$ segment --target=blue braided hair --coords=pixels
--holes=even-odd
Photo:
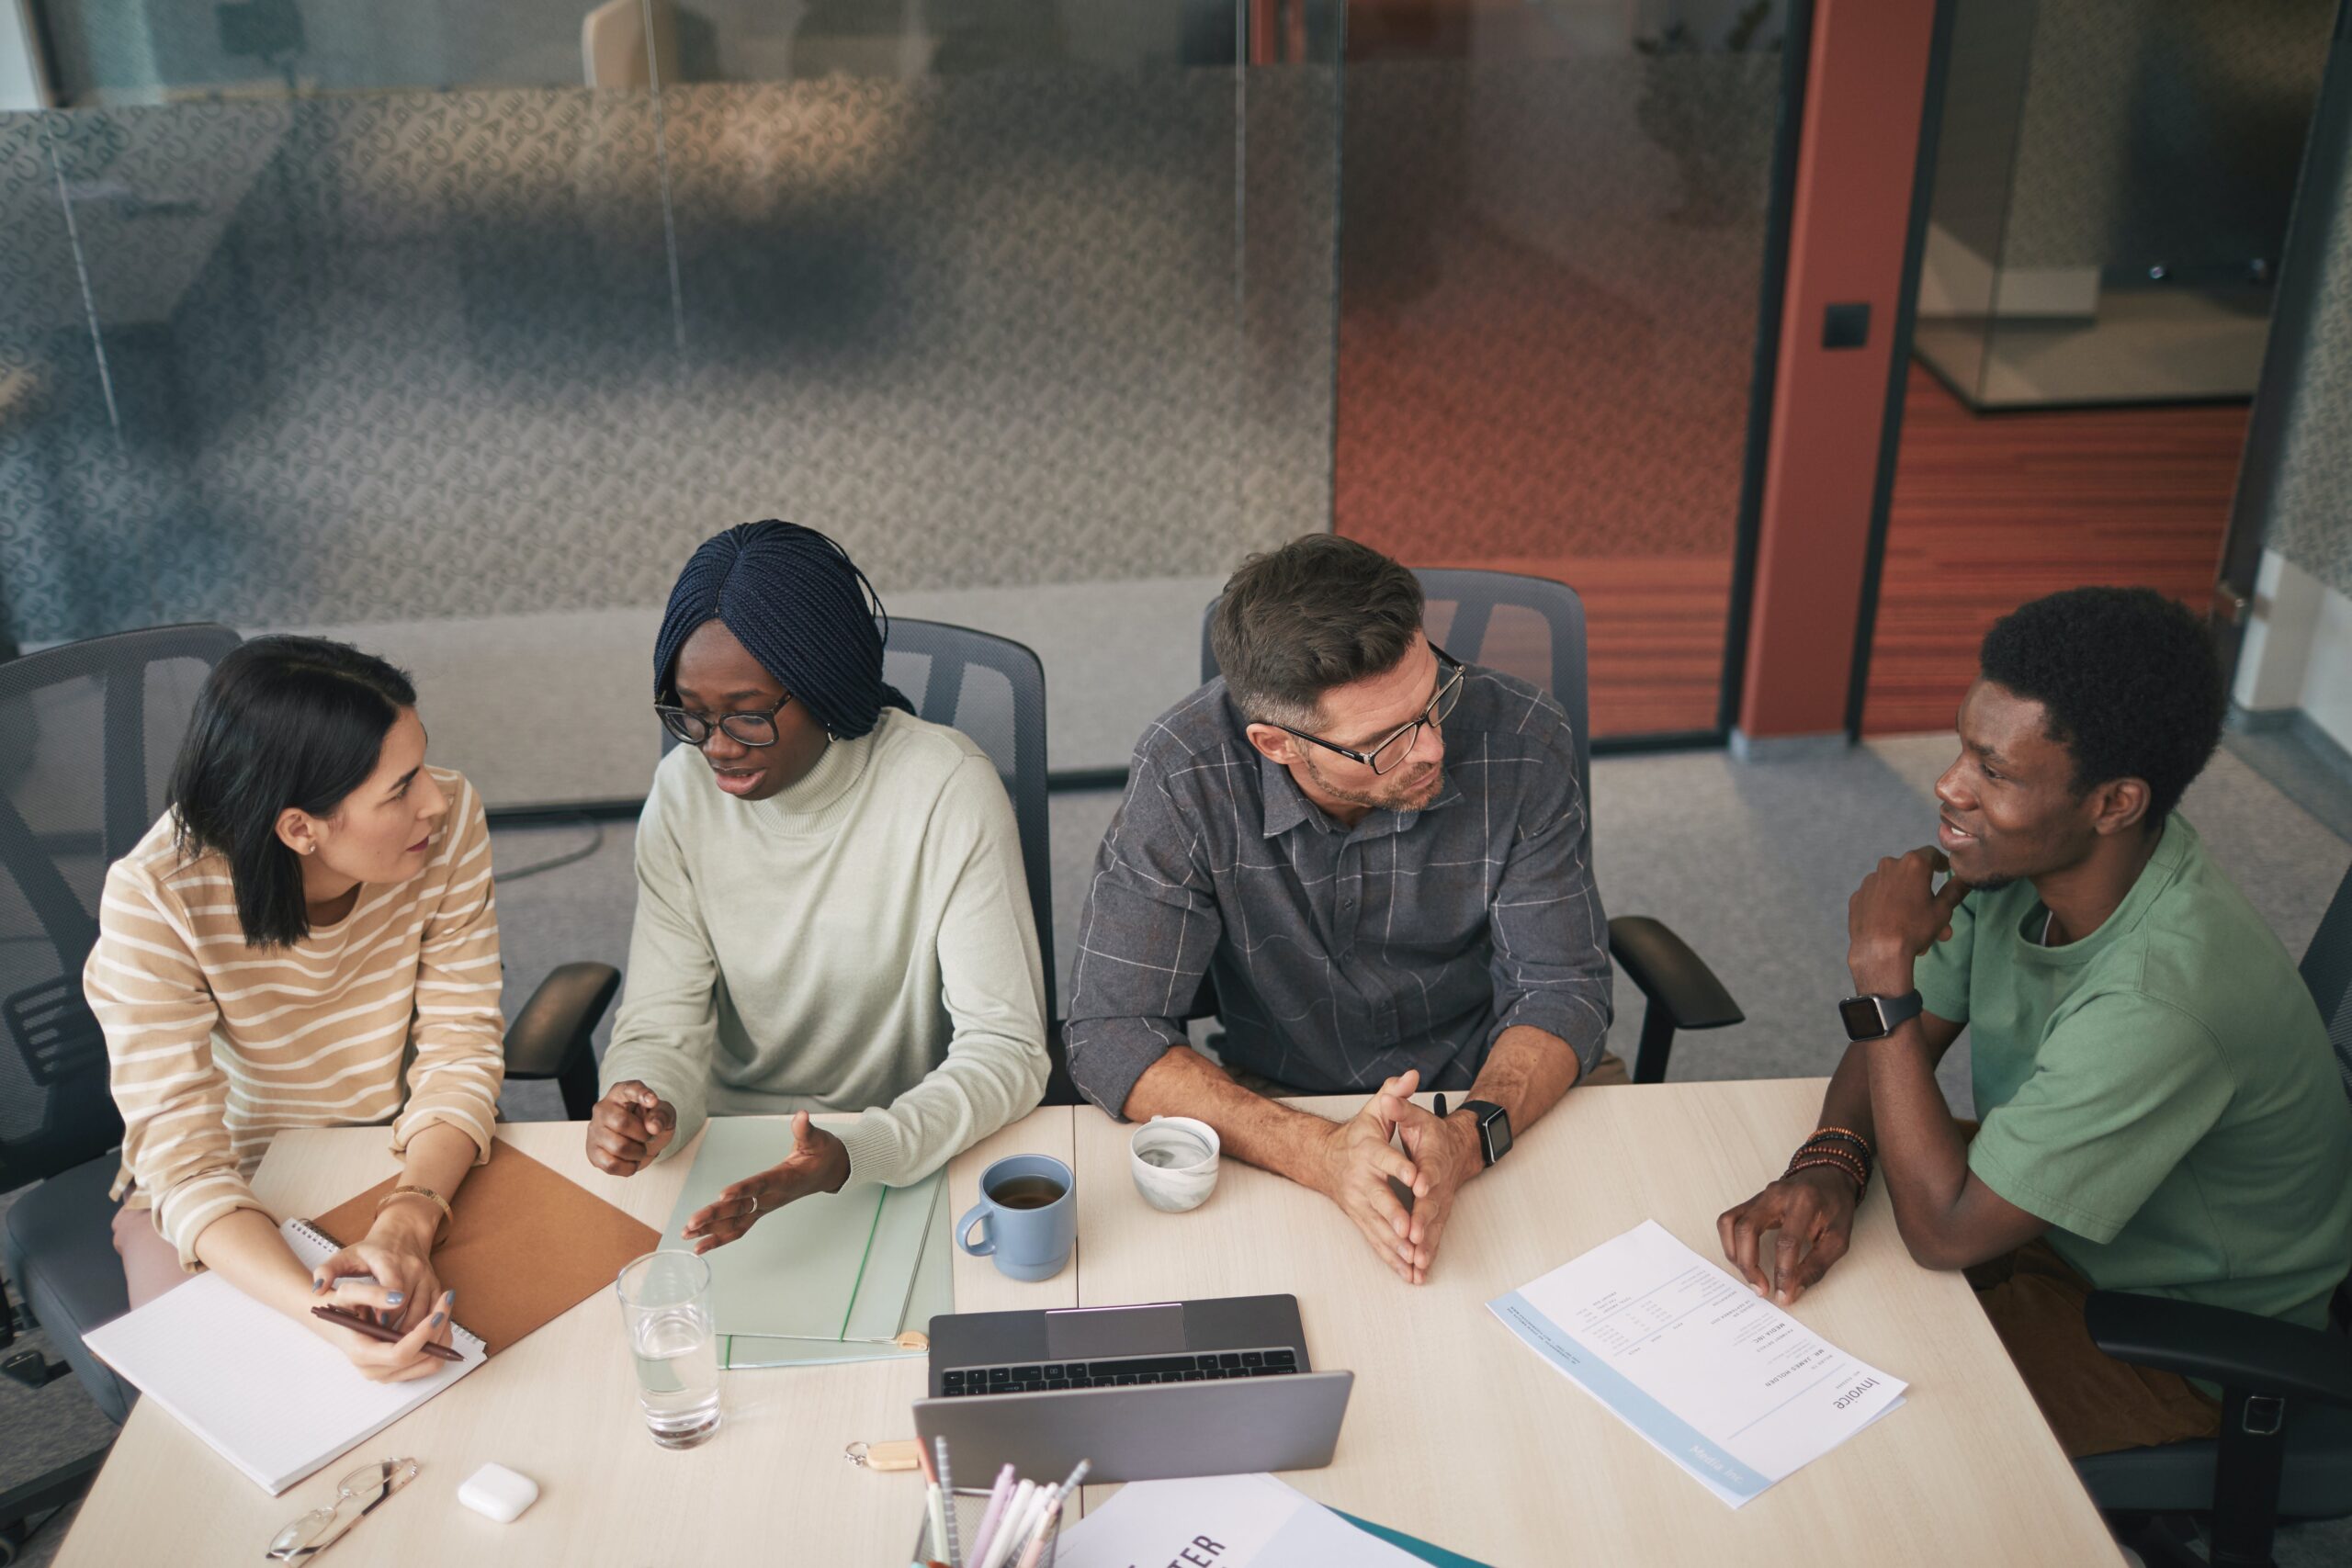
[[[888,634],[888,615],[870,582],[837,543],[818,530],[774,519],[738,525],[707,540],[695,552],[673,587],[657,637],[655,654],[656,701],[669,696],[680,650],[693,632],[713,618],[723,623],[764,670],[838,738],[862,737],[873,728],[885,704],[912,712],[907,698],[882,680],[882,655]]]

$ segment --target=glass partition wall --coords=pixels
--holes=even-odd
[[[338,630],[417,669],[441,750],[504,805],[639,795],[656,753],[647,662],[659,604],[694,543],[734,521],[781,514],[834,534],[899,613],[956,619],[1023,637],[1073,678],[1091,653],[1130,651],[1103,679],[1134,687],[1056,713],[1056,765],[1120,763],[1145,717],[1191,687],[1199,607],[1240,554],[1327,522],[1337,29],[1301,30],[1289,56],[1249,66],[1246,12],[1184,0],[812,0],[808,4],[391,0],[360,7],[288,0],[181,7],[107,0],[39,0],[59,110],[0,117],[0,386],[14,387],[0,411],[0,570],[10,632],[28,645],[179,618]]]
[[[1974,409],[2248,399],[2256,385],[2293,187],[2326,53],[2335,0],[1958,0],[1919,289],[1915,346],[1920,359]]]
[[[1334,525],[1417,564],[1523,571],[1568,582],[1588,608],[1593,733],[1603,739],[1714,732],[1720,719],[1769,245],[1768,224],[1789,53],[1804,54],[1807,6],[1766,0],[1353,0],[1346,51]]]
[[[0,632],[23,648],[191,618],[347,636],[416,671],[437,750],[505,807],[636,797],[658,755],[648,662],[661,600],[693,545],[734,521],[782,515],[834,534],[899,615],[959,621],[1029,641],[1046,660],[1057,771],[1118,768],[1148,717],[1193,686],[1202,607],[1245,553],[1334,524],[1420,564],[1495,565],[1565,577],[1592,602],[1597,730],[1706,730],[1715,721],[1787,12],[1783,1],[1125,0],[243,0],[190,7],[120,0],[1,0],[31,18],[49,107],[0,114]]]

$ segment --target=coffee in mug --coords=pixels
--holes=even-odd
[[[1074,1175],[1068,1165],[1046,1155],[1018,1155],[995,1161],[981,1173],[979,1202],[961,1217],[955,1233],[957,1245],[967,1254],[990,1257],[999,1271],[1012,1279],[1029,1281],[1048,1280],[1067,1266],[1077,1238],[1077,1205],[1073,1197]]]
[[[1064,1196],[1066,1189],[1049,1177],[1039,1175],[1018,1175],[1003,1181],[989,1190],[989,1197],[1001,1207],[1017,1210],[1043,1209],[1058,1201]]]

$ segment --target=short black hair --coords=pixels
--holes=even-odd
[[[1421,626],[1425,600],[1419,581],[1408,569],[1364,545],[1332,534],[1303,536],[1272,552],[1250,555],[1228,581],[1211,624],[1211,648],[1236,706],[1248,717],[1304,728],[1314,723],[1324,692],[1393,670],[1410,649]]]
[[[306,936],[310,930],[299,856],[277,836],[277,818],[288,807],[328,817],[375,772],[386,733],[417,698],[410,676],[380,659],[338,642],[305,637],[269,636],[247,641],[226,656],[203,683],[166,795],[181,852],[216,852],[228,863],[239,919],[249,947],[286,947]]]
[[[2024,604],[1996,623],[1984,639],[1980,658],[1983,677],[2044,706],[2050,738],[2068,747],[2075,762],[2073,787],[2078,795],[2109,780],[2137,776],[2149,785],[2148,829],[2159,828],[2218,747],[2227,696],[2212,639],[2199,617],[2181,604],[2146,588],[2086,587],[2057,592]]]

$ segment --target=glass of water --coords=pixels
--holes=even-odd
[[[711,1302],[711,1272],[707,1260],[684,1251],[656,1251],[635,1259],[622,1269],[616,1283],[638,1378],[639,1396],[653,1439],[661,1446],[682,1449],[696,1446],[714,1435],[721,1421],[715,1327]]]

